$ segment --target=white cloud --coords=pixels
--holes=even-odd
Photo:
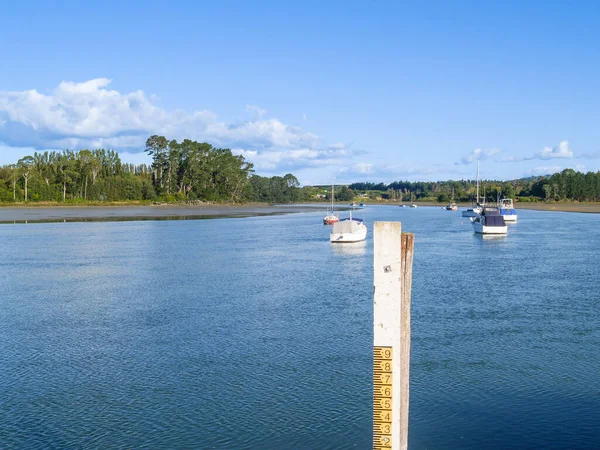
[[[372,174],[373,172],[373,164],[365,163],[356,163],[352,168],[354,173],[363,174]]]
[[[524,176],[530,176],[551,175],[555,173],[559,173],[568,168],[580,172],[584,173],[590,170],[584,165],[582,164],[577,164],[573,166],[557,166],[559,165],[551,166],[538,166],[531,169],[526,172]]]
[[[568,141],[564,140],[554,147],[546,147],[541,151],[535,154],[535,157],[539,159],[546,160],[557,158],[573,158],[574,155],[572,150],[570,149]]]
[[[531,169],[524,173],[523,177],[536,176],[553,174],[562,171],[564,167],[558,166],[538,166]]]
[[[540,151],[531,156],[507,156],[496,160],[496,162],[518,162],[536,160],[567,159],[573,158],[575,157],[574,153],[570,147],[568,141],[564,140],[554,147],[545,147]],[[580,156],[580,158],[594,159],[600,157],[600,154],[588,153]]]
[[[532,158],[528,158],[519,156],[506,156],[495,161],[498,162],[521,162],[527,160]]]
[[[471,163],[477,160],[484,160],[491,156],[492,156],[500,152],[500,150],[495,148],[487,149],[478,148],[461,158],[460,163],[455,164],[462,164],[466,165]]]
[[[370,181],[379,182],[383,181],[387,183],[395,181],[404,180],[420,181],[438,179],[447,179],[456,178],[453,173],[448,172],[448,167],[435,165],[433,166],[419,166],[411,164],[396,165],[374,164],[361,162],[356,164],[341,166],[337,171],[340,181],[350,183],[356,181]]]
[[[260,171],[273,172],[277,170],[293,170],[303,168],[310,168],[328,166],[339,166],[344,160],[345,153],[343,151],[335,152],[328,150],[306,148],[280,151],[266,151],[248,150],[240,148],[234,148],[231,152],[241,155],[246,159],[254,164],[254,169]]]
[[[71,149],[107,147],[136,154],[141,151],[148,136],[158,134],[177,139],[187,138],[206,141],[218,146],[265,152],[284,152],[317,148],[319,137],[299,127],[288,125],[275,118],[264,119],[265,110],[248,104],[247,110],[256,113],[254,119],[234,124],[228,124],[218,120],[214,112],[203,110],[188,112],[179,110],[167,111],[156,105],[153,99],[140,90],[124,94],[108,88],[111,81],[105,77],[80,83],[63,82],[49,94],[40,93],[35,90],[15,92],[0,91],[0,138],[10,147],[30,147],[36,149]],[[292,154],[291,159],[298,158]]]

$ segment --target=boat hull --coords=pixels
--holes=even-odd
[[[478,234],[486,234],[499,235],[503,235],[508,233],[508,228],[506,225],[502,226],[487,226],[477,222],[472,224],[474,232]]]
[[[503,214],[502,216],[506,222],[517,222],[517,214]]]
[[[365,224],[360,224],[357,229],[350,232],[344,232],[336,233],[332,232],[330,235],[330,243],[350,243],[364,241],[366,238],[367,232],[367,228]]]

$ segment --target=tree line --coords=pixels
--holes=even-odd
[[[526,178],[509,181],[487,180],[480,181],[480,200],[494,201],[498,198],[516,198],[525,201],[600,201],[600,172],[591,172],[583,173],[570,169],[566,169],[561,172],[550,175]],[[446,202],[450,200],[466,202],[476,200],[476,180],[464,180],[450,181],[422,182],[396,181],[390,184],[366,182],[360,183],[354,183],[348,186],[354,191],[369,192],[371,196],[378,195],[384,198],[394,200],[410,200],[411,196],[414,200]]]
[[[123,163],[116,151],[101,149],[92,150],[37,152],[12,164],[0,167],[0,202],[41,202],[126,201],[130,200],[176,202],[190,201],[287,203],[319,200],[330,201],[329,186],[306,186],[301,188],[295,175],[264,177],[254,174],[253,165],[242,156],[233,154],[230,149],[214,147],[207,143],[185,139],[180,142],[155,135],[147,139],[145,151],[152,159],[152,163],[138,165]],[[516,198],[522,201],[554,200],[559,201],[600,201],[600,172],[581,173],[571,169],[551,175],[508,181],[485,180],[480,182],[480,200],[492,201],[500,197]],[[397,181],[389,184],[366,182],[336,187],[336,201],[351,201],[359,193],[366,193],[373,199],[380,197],[391,200],[450,201],[475,201],[476,180],[421,182]]]
[[[533,183],[530,189],[530,194],[542,199],[553,200],[596,201],[600,201],[600,172],[595,173],[591,172],[584,173],[576,171],[572,169],[566,169],[561,172],[538,180]]]
[[[172,202],[180,201],[241,202],[255,201],[279,203],[305,201],[307,192],[299,188],[299,183],[294,175],[264,177],[254,174],[253,165],[240,155],[234,155],[230,149],[216,148],[209,144],[186,139],[180,142],[153,135],[146,142],[146,153],[152,157],[152,163],[138,165],[123,163],[116,151],[101,149],[92,150],[37,152],[21,159],[16,163],[0,167],[0,202],[38,202],[42,201],[63,202],[112,201],[142,200]]]

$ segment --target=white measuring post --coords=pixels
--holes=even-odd
[[[374,362],[373,449],[406,450],[408,443],[409,370],[410,359],[410,303],[412,279],[412,259],[414,243],[414,235],[401,233],[401,222],[374,222]]]

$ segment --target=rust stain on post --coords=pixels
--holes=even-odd
[[[409,385],[410,357],[411,327],[411,299],[412,277],[413,258],[414,248],[414,234],[410,233],[402,233],[401,242],[401,275],[402,279],[401,288],[401,296],[400,300],[401,304],[400,325],[401,337],[400,341],[402,360],[401,358],[400,385],[401,392],[400,401],[400,449],[404,450],[408,448],[408,429],[409,407]]]

